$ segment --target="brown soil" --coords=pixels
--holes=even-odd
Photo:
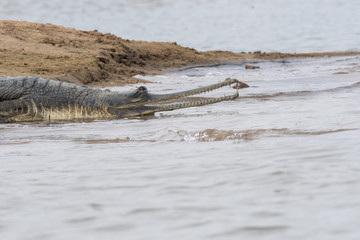
[[[0,21],[0,75],[7,76],[18,76],[23,75],[45,77],[79,84],[109,86],[135,83],[143,81],[133,77],[137,75],[147,75],[158,74],[164,71],[184,67],[200,65],[235,63],[240,63],[247,59],[268,59],[298,57],[310,57],[344,55],[351,55],[360,54],[356,52],[316,53],[298,54],[253,52],[255,53],[234,53],[226,51],[217,51],[201,52],[193,49],[180,46],[175,43],[161,42],[129,41],[108,33],[104,34],[97,31],[82,31],[49,24],[43,24],[15,21]]]

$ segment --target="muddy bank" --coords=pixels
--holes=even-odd
[[[0,75],[14,76],[25,75],[44,77],[80,84],[106,86],[121,85],[143,81],[133,77],[139,74],[146,75],[157,74],[163,71],[183,67],[198,65],[228,63],[238,63],[248,59],[268,59],[298,57],[310,57],[360,54],[355,52],[291,54],[283,53],[265,53],[261,52],[245,53],[234,53],[226,51],[217,51],[201,52],[193,49],[180,46],[175,43],[161,42],[129,41],[111,34],[104,34],[96,31],[83,31],[50,24],[43,24],[15,21],[0,21]]]

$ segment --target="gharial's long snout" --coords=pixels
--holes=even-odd
[[[190,90],[167,94],[153,94],[147,93],[146,87],[144,92],[144,87],[140,87],[142,91],[146,94],[146,100],[136,102],[109,108],[108,111],[113,114],[120,115],[123,117],[131,117],[147,115],[154,114],[155,112],[166,111],[197,106],[201,106],[220,102],[232,100],[236,99],[239,95],[238,90],[233,94],[220,97],[201,97],[194,99],[188,97],[207,92],[210,92],[217,89],[235,84],[234,88],[242,88],[249,87],[248,85],[236,79],[229,78],[219,83]]]
[[[223,81],[219,83],[214,84],[190,90],[173,93],[167,94],[151,94],[149,100],[153,102],[158,101],[162,101],[176,99],[203,93],[208,92],[227,86],[234,84],[240,85],[238,84],[243,83],[236,79],[228,78]],[[221,101],[229,100],[233,100],[231,99],[224,99]],[[247,88],[249,86],[245,84]],[[237,94],[235,94],[231,96],[235,96]]]

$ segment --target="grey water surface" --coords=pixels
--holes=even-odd
[[[33,22],[50,23],[85,30],[92,30],[97,29],[102,32],[109,32],[127,39],[154,41],[169,41],[200,50],[228,50],[237,52],[244,51],[258,51],[306,52],[359,50],[360,34],[360,1],[356,0],[196,0],[173,1],[169,0],[67,0],[0,0],[0,19],[25,20]]]
[[[203,86],[221,81],[229,76],[248,83],[251,87],[239,90],[240,97],[233,101],[157,114],[153,117],[104,121],[0,124],[0,240],[134,239],[277,239],[356,240],[360,238],[360,56],[276,60],[254,60],[248,63],[261,67],[253,70],[245,69],[245,63],[183,69],[158,76],[137,76],[152,82],[144,85],[152,92],[171,92]],[[0,19],[12,19],[51,23],[88,30],[96,28],[104,32],[111,32],[126,38],[173,41],[202,50],[215,49],[239,51],[265,50],[288,51],[324,51],[356,49],[359,45],[359,26],[358,1],[261,1],[207,1],[203,0],[181,1],[68,1],[2,0],[0,4]],[[230,87],[206,94],[220,96],[237,91]],[[137,85],[111,88],[114,92],[134,89]]]
[[[240,90],[240,98],[234,101],[158,114],[149,118],[110,120],[112,121],[4,124],[0,126],[0,195],[0,239],[230,239],[355,239],[359,237],[360,201],[360,122],[360,73],[334,74],[341,70],[352,71],[359,66],[359,57],[328,58],[279,61],[259,61],[254,63],[262,68],[254,70],[245,70],[244,65],[230,65],[182,70],[160,76],[142,77],[155,83],[145,84],[151,92],[168,92],[201,86],[220,81],[229,76],[244,80],[252,87]],[[236,91],[230,87],[214,94],[220,95]],[[135,87],[128,86],[112,90],[127,90]]]

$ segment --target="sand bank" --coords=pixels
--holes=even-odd
[[[202,52],[191,48],[183,47],[175,43],[165,42],[151,42],[127,40],[109,33],[104,34],[97,31],[83,31],[50,24],[43,24],[18,21],[0,21],[0,75],[12,76],[27,75],[51,78],[78,84],[105,86],[121,85],[143,81],[133,77],[137,75],[151,75],[178,68],[200,65],[235,63],[240,63],[248,59],[269,59],[299,57],[313,57],[347,55],[355,55],[359,52],[305,53],[301,54],[256,52],[250,53],[234,53],[226,51],[214,51]]]

